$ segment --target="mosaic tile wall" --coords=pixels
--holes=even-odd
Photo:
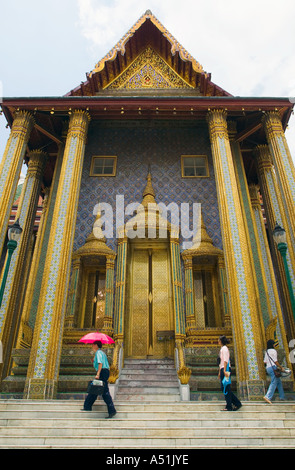
[[[215,246],[222,249],[222,242],[214,172],[207,124],[183,123],[170,124],[157,121],[154,125],[141,122],[130,122],[127,127],[120,127],[115,123],[103,124],[97,121],[90,124],[84,162],[74,244],[74,251],[82,246],[91,231],[94,222],[93,209],[98,202],[107,202],[112,204],[115,213],[116,195],[124,195],[126,205],[133,202],[141,202],[147,175],[149,162],[157,202],[162,202],[168,205],[171,201],[179,204],[184,202],[189,203],[197,202],[201,203],[205,224]],[[210,177],[206,178],[181,178],[181,155],[196,155],[205,153],[208,157]],[[116,177],[90,177],[91,160],[93,155],[117,156],[117,172]],[[116,238],[106,240],[108,245],[117,252]]]

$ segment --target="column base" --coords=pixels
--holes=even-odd
[[[246,380],[245,382],[239,383],[238,387],[240,392],[239,394],[241,398],[242,399],[252,401],[258,401],[262,400],[265,394],[265,384],[264,380],[258,380]]]
[[[263,398],[265,394],[265,384],[263,380],[247,380],[247,389],[248,399],[254,401],[263,399]]]
[[[184,385],[184,384],[179,383],[180,399],[182,401],[190,401],[190,388],[189,384]]]
[[[57,395],[57,380],[53,379],[54,380],[46,379],[27,379],[25,386],[24,393],[24,399],[41,400],[48,400],[55,399]]]

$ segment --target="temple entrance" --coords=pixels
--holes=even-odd
[[[105,268],[98,269],[96,268],[89,268],[85,270],[82,283],[82,287],[78,322],[80,327],[86,329],[91,329],[102,330],[104,323],[105,301]]]
[[[130,250],[126,304],[125,327],[125,351],[126,357],[143,358],[151,357],[156,358],[173,357],[173,341],[174,333],[173,310],[170,252],[168,242],[151,242],[147,240],[142,242],[130,243]]]

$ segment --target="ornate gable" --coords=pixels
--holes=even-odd
[[[111,83],[104,88],[109,90],[116,89],[131,89],[154,88],[158,89],[177,88],[194,88],[184,80],[150,47],[148,47],[141,55],[122,73]]]
[[[69,92],[66,96],[95,96],[104,90],[137,89],[194,89],[196,94],[204,96],[230,96],[230,94],[212,82],[210,73],[205,72],[201,64],[195,60],[149,10],[148,10],[110,51],[96,64],[94,69],[87,76],[87,80]]]

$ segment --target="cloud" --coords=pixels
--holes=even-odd
[[[288,77],[295,77],[295,65],[293,45],[295,37],[294,31],[289,18],[295,15],[295,3],[291,0],[284,0],[279,3],[272,0],[249,0],[245,3],[234,0],[208,0],[201,5],[194,0],[184,0],[180,3],[175,0],[164,0],[160,1],[149,0],[148,7],[187,50],[203,65],[205,70],[213,73],[213,80],[233,94],[250,95],[258,89],[261,95],[286,95],[288,91]],[[109,1],[97,0],[77,0],[82,35],[89,41],[89,45],[103,54],[95,60],[100,60],[128,30],[147,9],[146,1],[139,0],[113,0]]]
[[[102,1],[92,0],[77,0],[78,3],[79,17],[82,35],[89,40],[89,44],[92,49],[99,48],[99,49],[106,48],[103,56],[109,51],[146,10],[146,2],[139,0],[124,0],[124,2],[119,0]],[[101,58],[100,56],[97,60]]]

